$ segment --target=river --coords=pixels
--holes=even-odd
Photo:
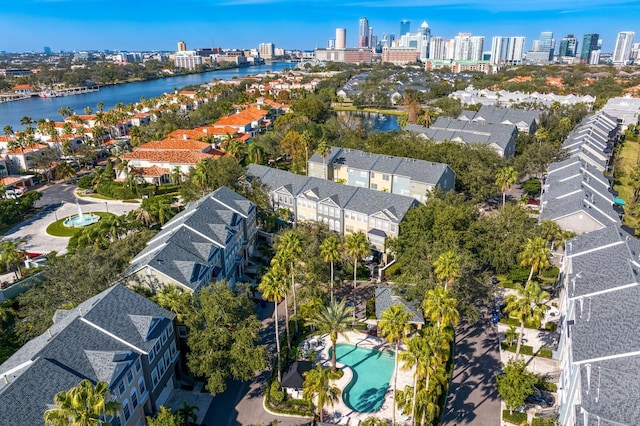
[[[28,99],[4,103],[0,103],[0,135],[5,125],[11,125],[15,131],[25,127],[19,123],[24,116],[28,116],[37,121],[41,118],[47,118],[58,121],[63,119],[58,113],[59,108],[69,106],[75,113],[84,114],[85,107],[91,107],[94,112],[99,102],[103,102],[105,111],[111,109],[118,103],[128,104],[137,102],[143,97],[149,99],[185,86],[202,84],[215,80],[228,80],[271,71],[281,71],[287,68],[293,68],[296,64],[283,62],[275,62],[269,64],[186,75],[103,87],[99,91],[85,94],[52,98],[43,98],[33,97]]]

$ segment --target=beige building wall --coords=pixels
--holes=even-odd
[[[297,215],[296,220],[301,220],[316,221],[317,217],[317,209],[315,201],[309,200],[302,198],[297,198],[296,202],[297,208]]]
[[[354,211],[346,210],[344,212],[344,234],[347,235],[352,233],[361,232],[366,233],[368,229],[367,222],[368,224],[368,216]]]
[[[348,177],[348,166],[346,165],[341,165],[333,164],[333,171],[334,181],[343,180],[347,183]]]
[[[378,172],[370,172],[370,189],[374,189],[383,192],[387,192],[392,193],[392,179],[393,175],[389,174],[385,174]]]
[[[426,195],[427,191],[433,190],[433,185],[429,185],[424,183],[414,181],[410,181],[410,196],[422,202],[426,202],[427,198]]]

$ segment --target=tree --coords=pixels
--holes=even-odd
[[[164,287],[153,296],[152,300],[162,307],[170,311],[176,315],[176,320],[179,322],[183,322],[184,317],[187,312],[189,301],[189,295],[174,285],[168,285]]]
[[[333,302],[334,300],[334,263],[340,259],[340,239],[336,236],[333,235],[326,238],[320,246],[320,253],[322,256],[324,261],[330,263],[331,272],[330,283],[330,301]]]
[[[269,270],[262,278],[260,283],[258,289],[262,294],[263,299],[274,302],[274,313],[275,335],[277,358],[277,373],[278,381],[281,381],[281,355],[279,330],[278,305],[282,300],[286,293],[286,285],[282,277],[276,274],[275,270]]]
[[[183,426],[182,421],[179,415],[172,413],[171,409],[160,405],[160,409],[154,418],[147,416],[146,418],[147,426]]]
[[[62,391],[56,394],[53,401],[56,407],[49,409],[44,412],[44,421],[46,425],[55,426],[107,426],[111,424],[105,420],[105,416],[114,416],[119,410],[120,404],[114,401],[110,401],[109,390],[109,385],[105,382],[99,382],[94,385],[90,380],[84,379],[76,386],[67,391]]]
[[[411,313],[407,312],[402,305],[393,305],[382,313],[382,317],[378,324],[378,327],[381,333],[389,343],[395,343],[394,378],[394,384],[393,391],[395,395],[397,388],[397,377],[398,359],[400,340],[406,337],[410,330],[409,320],[411,316]],[[396,409],[396,404],[394,404],[392,418],[392,425],[395,425]]]
[[[537,383],[538,379],[535,374],[526,369],[526,364],[524,360],[519,361],[511,359],[507,363],[503,368],[503,374],[496,374],[496,385],[498,392],[503,399],[507,408],[512,413],[515,408],[525,404],[525,399],[531,394],[532,387]]]
[[[320,422],[323,422],[323,410],[326,404],[331,406],[338,401],[340,390],[339,388],[331,384],[330,373],[330,369],[323,369],[321,364],[317,364],[315,369],[310,370],[304,373],[305,380],[303,386],[303,398],[311,403],[315,398],[316,402],[316,407],[319,413]]]
[[[291,287],[293,299],[294,321],[295,332],[298,333],[297,306],[295,284],[295,264],[299,262],[303,253],[303,243],[301,237],[295,232],[290,230],[285,232],[280,239],[278,247],[278,254],[282,254],[289,264],[291,279]]]
[[[199,411],[199,407],[190,405],[185,401],[180,409],[178,409],[176,413],[177,413],[181,420],[183,425],[187,426],[191,424],[196,422],[198,418],[197,411]]]
[[[15,272],[14,273],[17,280],[22,276],[20,271],[22,263],[27,258],[27,253],[18,247],[23,241],[4,241],[0,243],[0,262],[3,262],[6,266],[6,270]]]
[[[454,326],[458,324],[459,318],[459,313],[456,307],[456,299],[450,297],[448,291],[442,287],[436,286],[434,289],[428,290],[425,298],[422,303],[422,307],[424,312],[424,316],[437,326],[438,333],[439,332],[450,326]]]
[[[255,314],[254,305],[245,292],[235,293],[229,289],[226,282],[222,281],[207,285],[200,291],[191,296],[193,309],[189,309],[184,319],[188,330],[187,344],[190,350],[187,356],[187,366],[193,374],[206,378],[207,390],[214,395],[226,390],[226,381],[231,378],[238,380],[248,380],[266,367],[266,348],[258,343],[261,324]]]
[[[346,255],[352,258],[354,266],[353,287],[353,301],[355,304],[355,293],[357,285],[357,274],[358,260],[369,252],[369,246],[367,238],[365,234],[361,232],[358,232],[347,235],[343,248]],[[354,312],[354,319],[355,317],[355,310]]]
[[[542,302],[549,298],[549,293],[540,289],[539,285],[533,281],[528,281],[525,287],[519,286],[517,295],[513,294],[508,295],[505,300],[506,305],[504,310],[512,317],[517,318],[520,322],[520,335],[517,341],[515,360],[519,358],[522,340],[526,321],[530,321],[541,322],[548,307]]]
[[[550,249],[548,248],[546,240],[540,237],[534,237],[533,239],[527,238],[522,251],[519,255],[520,263],[523,266],[530,266],[531,268],[527,282],[531,281],[534,272],[539,272],[550,266]]]
[[[503,209],[506,203],[506,191],[510,189],[518,180],[518,173],[513,167],[509,166],[498,170],[496,174],[496,184],[500,189],[502,193],[503,203]]]
[[[318,144],[317,150],[318,154],[322,157],[323,161],[323,171],[324,179],[328,179],[328,172],[326,164],[326,157],[330,154],[331,150],[331,148],[324,139]]]
[[[70,164],[65,161],[62,161],[57,165],[55,170],[56,178],[66,181],[76,176],[76,172]]]
[[[447,290],[449,286],[453,284],[457,278],[461,275],[461,271],[460,258],[451,249],[439,255],[440,256],[433,262],[434,272],[437,279],[444,282],[444,289]]]
[[[338,335],[347,331],[352,315],[353,307],[346,306],[345,300],[338,303],[334,302],[326,306],[322,306],[313,316],[309,324],[315,326],[323,333],[328,333],[332,343],[332,371],[336,372],[336,346]]]

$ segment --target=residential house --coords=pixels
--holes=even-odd
[[[492,124],[515,125],[519,132],[530,134],[535,133],[541,112],[538,110],[528,110],[513,108],[502,108],[494,106],[482,105],[479,111],[463,111],[457,120],[469,121],[486,124]]]
[[[425,323],[424,315],[420,306],[416,301],[409,302],[391,288],[386,286],[376,286],[375,291],[375,310],[376,320],[379,321],[383,318],[383,313],[392,306],[401,306],[406,312],[411,313],[407,323],[414,325],[420,330]]]
[[[473,105],[480,104],[490,106],[498,106],[507,107],[517,104],[533,104],[548,107],[557,102],[561,105],[574,105],[578,103],[582,103],[590,107],[595,101],[595,97],[589,95],[581,96],[577,96],[573,94],[565,95],[558,95],[553,93],[541,94],[536,92],[530,93],[525,93],[517,91],[511,92],[503,90],[497,91],[492,91],[488,89],[477,90],[471,84],[463,90],[459,90],[449,95],[452,98],[460,100],[463,105]]]
[[[261,109],[253,107],[249,107],[229,116],[223,117],[213,123],[213,127],[221,128],[230,127],[237,129],[238,132],[243,133],[247,133],[254,137],[265,125],[266,117],[269,113],[265,109]]]
[[[270,204],[273,209],[283,208],[289,210],[294,221],[311,221],[325,223],[330,229],[345,235],[362,231],[367,237],[372,248],[380,252],[385,253],[385,240],[389,237],[397,237],[399,233],[399,226],[408,210],[419,203],[412,197],[347,185],[318,178],[298,175],[288,172],[250,163],[247,173],[249,178],[258,178],[270,190]]]
[[[175,315],[124,286],[115,285],[69,310],[56,310],[51,327],[44,333],[28,342],[0,366],[0,424],[7,426],[44,425],[43,415],[46,410],[53,407],[54,396],[59,392],[68,390],[84,379],[107,382],[112,399],[119,403],[121,408],[116,415],[106,419],[113,424],[130,426],[144,424],[145,415],[152,415],[167,399],[174,388],[179,367],[179,354],[173,320]]]
[[[448,165],[415,159],[377,154],[346,148],[331,147],[329,154],[324,157],[316,152],[308,161],[308,175],[313,177],[322,178],[349,185],[413,197],[417,200],[423,202],[427,200],[427,194],[436,188],[445,191],[453,190],[455,186],[455,173]]]
[[[609,164],[613,149],[619,137],[621,130],[621,123],[615,118],[601,111],[597,113],[587,116],[583,120],[568,136],[563,143],[562,147],[569,155],[578,157],[604,172],[609,168]]]
[[[28,147],[11,149],[6,152],[5,158],[8,169],[11,173],[18,173],[23,170],[30,170],[36,168],[36,157],[45,155],[45,153],[49,148],[48,144],[36,143]]]
[[[185,291],[196,292],[212,281],[226,280],[230,286],[243,277],[244,267],[253,252],[256,234],[256,205],[226,187],[221,187],[212,193],[195,202],[188,204],[184,210],[163,226],[161,231],[148,243],[147,247],[134,258],[125,274],[127,283],[146,285],[153,288],[169,285],[175,285]]]

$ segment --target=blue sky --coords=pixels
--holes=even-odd
[[[583,33],[598,32],[604,42],[603,51],[613,51],[617,31],[637,31],[636,39],[640,43],[640,0],[522,0],[518,1],[500,0],[286,0],[154,0],[0,0],[0,52],[41,51],[44,46],[66,51],[96,49],[129,50],[175,50],[177,40],[185,40],[189,49],[201,47],[253,48],[262,42],[272,42],[278,47],[294,49],[310,49],[327,46],[327,39],[335,37],[335,27],[347,28],[347,47],[356,46],[358,19],[366,15],[376,35],[399,32],[400,20],[411,20],[411,30],[415,31],[423,21],[427,21],[434,35],[451,38],[461,31],[486,36],[485,50],[490,50],[491,36],[525,36],[527,51],[541,31],[553,31],[556,41],[570,33],[577,35],[581,45]]]

